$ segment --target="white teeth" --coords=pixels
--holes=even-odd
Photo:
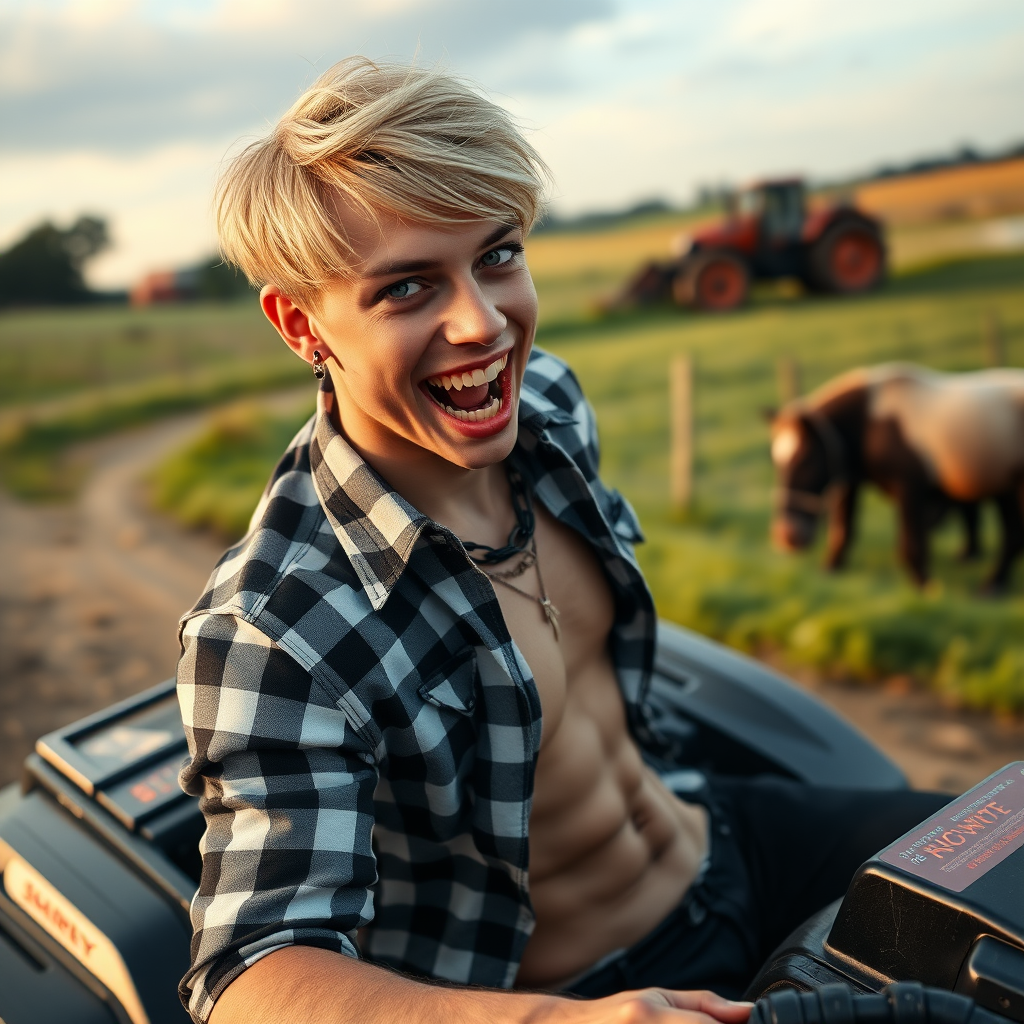
[[[506,354],[482,369],[478,368],[458,375],[441,375],[429,378],[427,384],[449,390],[453,389],[460,391],[465,387],[479,386],[494,381],[507,364],[508,360],[508,352]]]
[[[498,398],[494,398],[488,406],[482,409],[470,410],[462,410],[449,406],[445,406],[447,412],[459,419],[468,422],[478,422],[488,420],[496,415],[499,410],[501,403]]]

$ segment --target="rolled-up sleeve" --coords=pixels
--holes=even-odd
[[[288,945],[314,945],[356,957],[355,931],[373,919],[372,890],[377,875],[371,840],[377,770],[372,751],[335,702],[300,663],[252,625],[234,615],[201,613],[184,622],[177,686],[190,757],[179,777],[184,790],[199,797],[207,828],[201,844],[203,862],[200,886],[192,904],[192,965],[181,986],[181,996],[194,1020],[205,1023],[218,996],[239,974],[264,955]]]

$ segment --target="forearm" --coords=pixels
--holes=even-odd
[[[733,1003],[707,991],[687,992],[657,989],[621,993],[593,1001],[579,1001],[546,994],[460,988],[417,981],[341,954],[313,947],[293,946],[268,954],[231,983],[214,1006],[210,1024],[407,1024],[572,1024],[747,1024],[752,1003]]]
[[[239,976],[218,999],[209,1024],[315,1024],[421,1024],[435,1024],[440,1020],[457,1024],[485,1021],[495,1024],[524,1024],[558,1019],[567,1002],[552,995],[483,990],[426,984],[341,954],[309,946],[291,946],[267,955]]]

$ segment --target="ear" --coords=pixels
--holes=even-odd
[[[290,298],[273,285],[268,284],[261,289],[260,302],[263,312],[288,346],[306,362],[312,362],[314,350],[320,349],[322,357],[327,357],[332,353],[315,337],[313,325],[307,313]]]
[[[760,410],[760,414],[763,420],[768,423],[772,423],[777,416],[779,411],[777,407],[762,407]]]

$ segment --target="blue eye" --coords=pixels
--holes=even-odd
[[[387,297],[399,299],[404,299],[410,297],[422,290],[423,286],[417,282],[411,281],[402,281],[389,286],[384,293]]]
[[[484,254],[481,258],[481,264],[486,267],[496,267],[508,263],[515,255],[518,250],[510,247],[502,247],[490,251]]]

